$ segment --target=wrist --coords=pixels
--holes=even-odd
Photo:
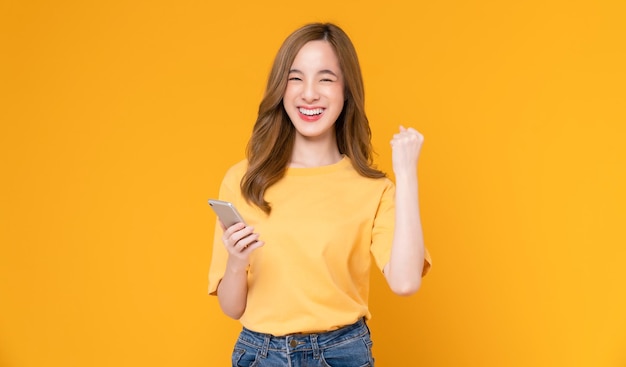
[[[232,258],[230,258],[227,263],[226,271],[234,275],[240,274],[244,274],[248,273],[249,265],[250,264],[239,261],[235,261],[234,262]]]
[[[395,177],[396,183],[401,182],[412,182],[417,180],[417,168],[412,170],[394,171],[394,175]]]

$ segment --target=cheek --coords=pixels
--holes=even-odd
[[[291,85],[288,84],[286,88],[283,96],[283,100],[288,100],[293,98],[298,95],[298,90],[297,86]]]
[[[346,89],[344,82],[339,82],[333,85],[333,91],[337,98],[338,99],[343,99],[345,95]]]
[[[339,86],[335,88],[334,95],[336,100],[339,101],[344,101],[345,99],[345,95],[344,88],[343,86]]]

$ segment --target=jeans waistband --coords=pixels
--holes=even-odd
[[[261,333],[250,330],[244,327],[239,337],[239,341],[254,347],[260,348],[263,354],[269,350],[286,351],[285,352],[324,349],[370,333],[363,317],[355,323],[335,330],[320,333],[300,334],[292,334],[284,336],[274,336],[270,334]]]

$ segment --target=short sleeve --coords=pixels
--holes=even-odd
[[[377,266],[381,271],[390,260],[395,220],[395,187],[393,183],[388,180],[387,184],[381,196],[380,201],[373,224],[371,252]],[[429,252],[427,248],[424,249],[424,262],[423,266],[422,277],[428,273],[432,265],[432,260]]]
[[[222,230],[216,218],[213,243],[212,255],[209,272],[208,293],[211,295],[217,295],[217,288],[224,275],[228,258],[228,253],[224,247],[222,241]],[[227,173],[222,181],[219,192],[219,200],[232,202],[236,204],[239,197],[239,185],[240,175],[238,172],[241,164],[232,167]]]
[[[372,241],[370,250],[377,266],[381,271],[390,260],[393,237],[395,218],[395,185],[389,180],[385,178],[385,186],[379,199],[379,204],[376,211],[373,223],[372,234]]]

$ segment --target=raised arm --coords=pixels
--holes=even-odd
[[[392,291],[396,294],[406,296],[415,293],[419,288],[421,284],[425,253],[419,206],[418,192],[417,163],[424,138],[419,132],[412,128],[407,129],[401,126],[399,133],[395,134],[391,141],[393,168],[396,180],[395,213],[395,226],[390,261],[384,268],[384,275]]]

